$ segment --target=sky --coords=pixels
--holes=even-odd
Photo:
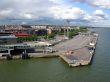
[[[66,20],[70,20],[70,25],[83,25],[105,27],[110,27],[110,0],[0,0],[0,24],[58,24],[65,25],[67,24]]]

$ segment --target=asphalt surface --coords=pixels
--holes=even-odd
[[[90,43],[93,37],[93,35],[78,35],[73,38],[64,42],[62,42],[54,46],[53,48],[59,51],[63,51],[66,52],[66,51],[79,49],[83,47],[84,47]]]

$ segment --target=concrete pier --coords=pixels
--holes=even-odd
[[[93,54],[91,54],[87,47],[82,47],[84,48],[81,48],[77,50],[75,50],[73,54],[69,54],[61,55],[60,56],[63,60],[69,64],[69,66],[77,66],[84,65],[88,65],[91,61]]]
[[[71,52],[67,52],[66,51],[64,55],[60,55],[61,59],[63,59],[68,65],[73,67],[76,66],[85,65],[89,65],[91,63],[93,55],[94,55],[95,50],[98,37],[98,35],[96,34],[93,34],[89,35],[80,35],[81,37],[75,37],[77,39],[73,39],[72,42],[76,42],[71,44],[70,43],[69,41],[68,43],[68,47],[71,47],[69,45],[73,46],[74,47],[70,48],[70,51],[72,50],[72,54]],[[84,40],[79,40],[82,36],[84,38],[86,39]],[[75,48],[74,46],[75,44]]]

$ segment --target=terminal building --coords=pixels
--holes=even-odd
[[[35,51],[37,50],[38,53],[39,51],[38,52],[39,48],[42,52],[41,53],[49,51],[50,52],[51,52],[51,48],[47,46],[50,46],[51,44],[44,42],[36,42],[38,41],[33,42],[29,42],[17,43],[17,37],[11,33],[5,32],[1,32],[0,35],[0,58],[4,58],[4,57],[8,59],[12,59],[14,57],[12,56],[18,55],[22,58],[25,59],[29,58],[28,52],[29,53],[37,53]],[[32,51],[34,52],[29,52]]]
[[[16,36],[11,33],[5,32],[1,32],[0,35],[0,45],[12,44],[16,44],[17,43],[17,39]]]

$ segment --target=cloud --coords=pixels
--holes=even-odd
[[[107,15],[102,11],[104,10],[95,10],[91,15],[87,14],[85,15],[84,20],[86,20],[90,22],[98,22],[104,20],[110,20],[108,19],[108,15]]]
[[[77,7],[72,7],[66,4],[65,4],[64,0],[21,0],[23,1],[17,0],[1,0],[0,7],[0,19],[5,19],[9,18],[16,19],[36,19],[48,17],[50,18],[61,19],[71,19],[75,20],[80,19],[86,19],[90,20],[91,18],[91,16],[90,16],[83,10]],[[95,16],[101,19],[102,18],[106,18],[106,14],[105,16],[101,11],[97,11],[94,13],[94,17]],[[76,0],[76,1],[89,3],[90,4],[94,4],[94,5],[98,4],[97,2],[96,4],[96,0]],[[97,1],[98,2],[101,3],[102,1],[105,4],[109,4],[105,2],[109,0],[107,0],[104,2],[104,0],[99,0],[101,1]]]
[[[64,0],[48,0],[50,1],[57,4],[61,4],[64,3]]]
[[[59,5],[64,7],[65,5],[65,4],[64,0],[21,0],[23,1],[17,0],[1,0],[0,7],[0,12],[4,11],[5,10],[9,11],[9,9],[12,9],[12,12],[10,14],[12,15],[6,14],[8,12],[3,12],[5,13],[1,15],[0,13],[0,17],[16,19],[36,19],[46,17],[52,17],[50,11],[49,13],[50,9],[51,8],[56,6],[60,6]]]
[[[4,9],[0,11],[0,19],[2,19],[6,18],[10,16],[12,16],[13,10],[8,8],[6,9]]]
[[[2,17],[7,18],[8,17],[9,18],[20,19],[24,19],[22,18],[27,19],[35,18],[35,19],[39,17],[43,17],[50,16],[48,10],[49,8],[55,5],[56,5],[58,4],[54,2],[49,0],[21,0],[23,1],[17,0],[1,0],[0,3],[0,19],[1,17],[4,18]]]
[[[106,20],[108,16],[101,10],[97,10],[93,13],[95,18],[104,20],[105,18]]]
[[[86,14],[84,18],[84,20],[88,21],[89,22],[93,21],[93,16],[88,14]]]
[[[33,19],[35,17],[33,15],[28,13],[23,13],[25,14],[20,14],[23,19]]]
[[[110,9],[110,0],[93,0],[93,3],[92,4],[101,8],[103,8]]]
[[[14,21],[17,20],[17,22],[24,24],[26,23],[26,24],[30,22],[31,18],[32,20],[31,24],[32,23],[36,23],[36,21],[34,22],[34,20],[37,20],[37,22],[39,22],[44,23],[48,21],[49,22],[53,23],[57,21],[59,21],[66,19],[70,19],[76,21],[81,20],[82,22],[85,21],[89,22],[93,21],[97,22],[95,21],[103,20],[107,20],[107,16],[108,17],[101,8],[104,8],[109,9],[110,7],[110,1],[108,0],[71,0],[75,2],[86,3],[90,5],[95,6],[100,8],[100,10],[97,10],[92,13],[87,13],[89,12],[85,11],[78,7],[74,7],[73,3],[72,5],[70,4],[69,3],[68,0],[20,0],[22,1],[18,0],[1,0],[0,3],[0,20],[4,19],[8,20],[7,19],[14,19]],[[10,20],[7,21],[11,23]],[[59,22],[55,23],[57,24]],[[66,3],[67,1],[68,3]],[[41,20],[42,18],[42,22]],[[26,21],[27,20],[29,21]]]
[[[108,20],[108,16],[102,11],[104,10],[95,10],[93,13],[89,14],[85,11],[77,7],[71,7],[73,8],[68,7],[57,6],[50,8],[50,10],[51,16],[55,18],[56,19],[69,19],[78,21],[78,20],[82,22],[84,21],[85,22],[95,22],[103,20]]]
[[[50,12],[53,16],[54,18],[59,19],[74,19],[74,20],[78,19],[82,19],[85,14],[85,12],[79,8],[77,7],[73,7],[71,8],[59,6],[55,6],[55,7],[50,8]]]
[[[101,8],[110,9],[110,0],[73,0],[71,1],[77,2],[86,3],[90,5],[95,6]]]
[[[10,9],[5,9],[7,10],[2,10],[0,13],[0,15],[7,15],[12,13],[12,10]]]

